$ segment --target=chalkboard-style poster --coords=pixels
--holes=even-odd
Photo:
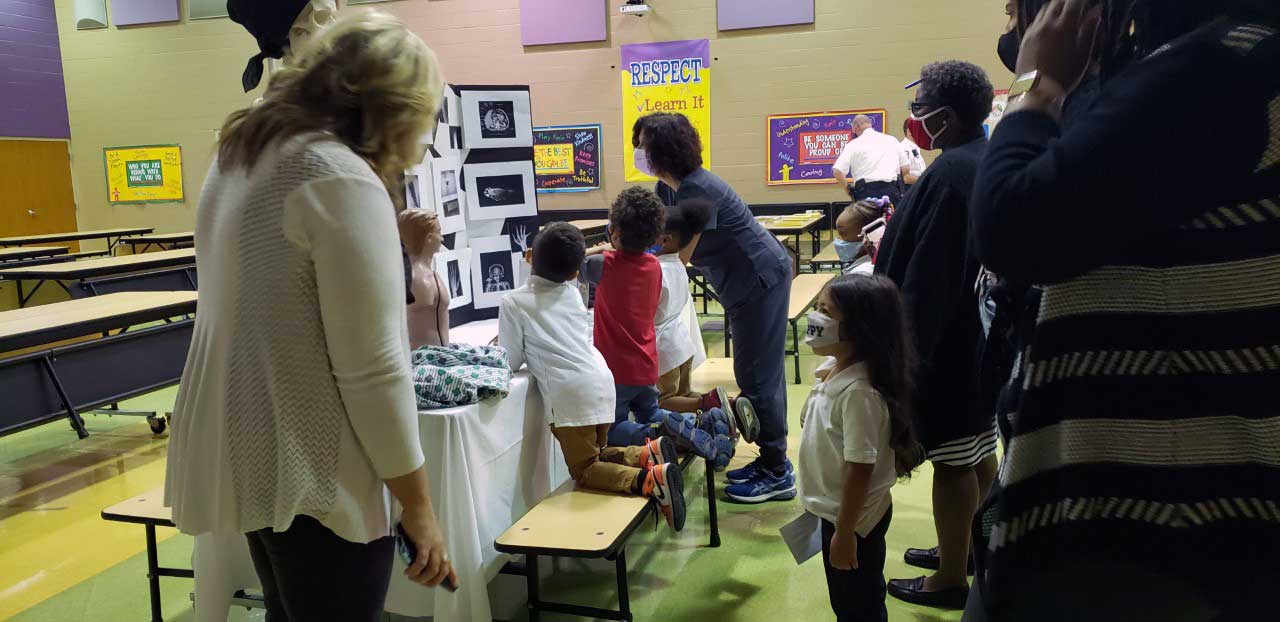
[[[535,180],[537,192],[583,192],[600,188],[600,143],[601,125],[593,125],[534,127]]]

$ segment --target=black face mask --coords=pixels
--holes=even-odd
[[[1020,46],[1020,37],[1016,30],[1012,30],[1002,35],[999,39],[997,49],[998,54],[1001,60],[1011,73],[1016,73]]]

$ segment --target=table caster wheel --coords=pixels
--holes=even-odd
[[[148,424],[152,432],[158,435],[164,433],[168,426],[167,423],[167,418],[163,418],[152,415],[146,418]]]

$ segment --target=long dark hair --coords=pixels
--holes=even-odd
[[[855,355],[866,364],[872,386],[878,391],[887,404],[891,422],[889,445],[895,452],[895,471],[899,477],[908,477],[924,461],[925,453],[914,432],[912,415],[912,373],[915,357],[898,288],[890,279],[877,275],[850,274],[837,277],[826,286],[830,299],[843,316],[841,334],[855,343]]]

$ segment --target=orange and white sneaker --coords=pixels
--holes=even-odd
[[[669,527],[678,533],[683,529],[686,518],[686,507],[683,492],[683,479],[681,470],[677,464],[665,463],[649,469],[643,485],[643,495],[655,499]]]
[[[676,447],[674,441],[668,437],[660,437],[646,442],[642,450],[640,468],[647,470],[663,464],[674,463],[678,460]]]

